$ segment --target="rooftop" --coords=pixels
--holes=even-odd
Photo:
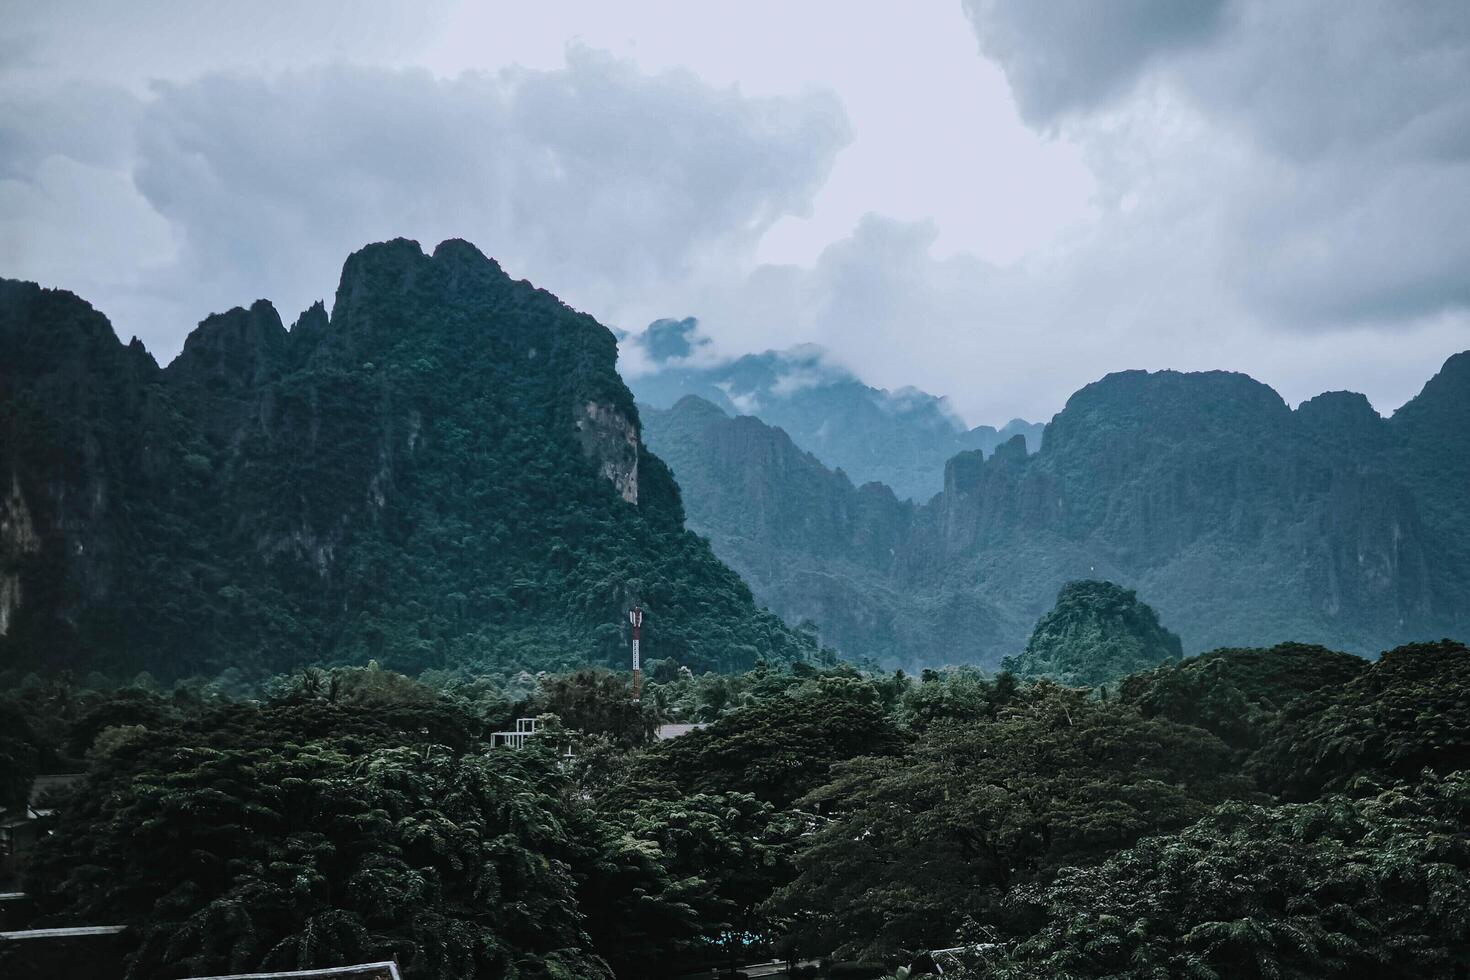
[[[391,961],[299,971],[270,972],[189,978],[187,980],[291,980],[296,977],[302,980],[401,980],[401,976],[395,963]]]

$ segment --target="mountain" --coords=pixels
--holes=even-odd
[[[698,669],[739,669],[762,657],[791,661],[815,656],[811,641],[756,607],[746,586],[684,524],[680,493],[664,464],[641,443],[638,411],[615,369],[616,343],[609,330],[527,283],[515,281],[465,241],[446,241],[428,256],[412,241],[368,245],[346,260],[331,311],[314,304],[288,330],[267,301],[205,319],[165,369],[136,341],[121,345],[104,316],[70,293],[0,280],[0,584],[0,671],[69,667],[178,676],[235,667],[258,674],[312,662],[380,661],[404,670],[471,664],[509,670],[625,661],[626,606],[640,600],[647,611],[644,649]]]
[[[1046,677],[1070,686],[1096,686],[1182,658],[1181,639],[1161,625],[1156,611],[1138,599],[1136,593],[1110,582],[1078,581],[1066,584],[1058,594],[1055,605],[1038,622],[1021,654],[1004,660],[1005,668],[1023,677]]]
[[[842,652],[904,666],[961,662],[993,663],[1021,651],[1048,598],[1073,579],[1106,579],[1138,592],[1181,637],[1187,652],[1298,641],[1362,654],[1470,630],[1470,528],[1464,516],[1464,487],[1470,484],[1470,354],[1459,354],[1392,418],[1379,417],[1361,394],[1325,393],[1293,410],[1270,388],[1241,374],[1128,371],[1110,375],[1074,394],[1049,426],[1036,454],[1015,437],[988,456],[971,450],[950,458],[942,493],[923,505],[904,504],[880,486],[856,487],[756,420],[731,419],[692,399],[648,417],[650,443],[689,490],[689,523],[749,580],[758,598],[792,622],[810,616]],[[737,505],[732,498],[759,487],[760,507]]]
[[[632,378],[629,383],[640,403],[667,410],[686,395],[696,395],[732,414],[751,415],[786,431],[795,443],[830,467],[842,470],[857,482],[882,481],[900,497],[924,502],[942,489],[945,462],[959,451],[972,450],[988,455],[1015,435],[1023,435],[1031,452],[1039,448],[1043,425],[1015,419],[998,430],[990,426],[966,428],[943,399],[911,387],[894,392],[871,387],[831,361],[823,349],[812,344],[710,364],[702,352],[709,344],[693,318],[655,321],[634,341],[655,369]]]
[[[688,527],[709,538],[715,552],[748,582],[761,601],[790,623],[818,623],[824,642],[858,653],[883,657],[900,646],[900,633],[922,632],[925,641],[944,624],[923,620],[911,596],[890,579],[895,553],[908,540],[916,507],[879,482],[856,487],[842,471],[830,471],[815,456],[797,447],[786,433],[749,416],[730,417],[714,405],[691,394],[666,411],[643,407],[644,437],[665,458],[676,475],[687,503]]]

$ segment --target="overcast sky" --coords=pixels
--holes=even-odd
[[[1114,369],[1245,370],[1296,402],[1326,389],[1363,390],[1385,414],[1413,395],[1449,354],[1470,347],[1470,4],[1460,0],[1204,0],[656,3],[122,2],[0,3],[0,274],[78,291],[166,362],[205,314],[269,297],[288,322],[316,298],[330,298],[346,253],[374,239],[467,237],[506,266],[620,329],[637,332],[654,318],[694,316],[727,354],[816,341],[871,383],[944,393],[971,423],[1050,418],[1072,390]]]

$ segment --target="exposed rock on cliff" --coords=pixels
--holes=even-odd
[[[576,407],[576,424],[583,454],[598,466],[598,472],[613,484],[623,499],[632,504],[638,504],[638,461],[640,444],[637,431],[633,423],[612,406],[589,401]]]

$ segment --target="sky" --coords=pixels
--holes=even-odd
[[[1386,415],[1414,395],[1449,354],[1470,347],[1470,5],[1460,0],[1190,0],[954,0],[950,2],[450,2],[0,1],[0,275],[76,291],[166,362],[205,315],[268,297],[288,323],[314,300],[331,298],[345,255],[373,240],[466,238],[521,276],[630,335],[657,318],[695,316],[721,356],[814,342],[871,384],[941,393],[970,424],[1049,418],[1074,390],[1114,369],[1241,370],[1273,386],[1293,405],[1324,390],[1360,390]],[[648,369],[635,342],[624,344],[623,371]]]

